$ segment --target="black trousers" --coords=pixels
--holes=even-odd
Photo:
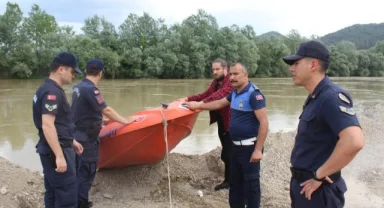
[[[224,125],[221,116],[217,116],[218,132],[218,136],[219,136],[222,147],[221,158],[225,165],[225,171],[224,180],[228,182],[229,181],[230,161],[230,156],[232,144],[232,140],[231,139],[228,131],[225,131]]]

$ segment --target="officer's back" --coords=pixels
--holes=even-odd
[[[76,126],[75,131],[75,139],[82,144],[84,150],[82,155],[77,157],[78,167],[77,171],[78,185],[78,200],[79,208],[85,208],[93,206],[93,202],[89,201],[89,192],[95,177],[99,153],[99,138],[98,136],[102,126],[102,117],[103,111],[108,112],[111,108],[106,103],[100,91],[96,86],[100,81],[104,67],[101,61],[102,60],[94,59],[87,62],[86,71],[86,77],[80,82],[73,87],[72,98],[72,104],[73,120]]]

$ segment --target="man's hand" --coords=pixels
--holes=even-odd
[[[76,154],[80,155],[81,153],[82,155],[83,149],[83,148],[81,144],[75,140],[73,140],[73,147],[75,150]]]
[[[134,122],[140,121],[141,120],[143,116],[133,116],[134,120]]]
[[[190,101],[192,102],[186,102],[185,104],[187,107],[188,108],[192,110],[200,109],[199,108],[199,106],[204,102],[200,101],[201,102],[194,101]]]
[[[65,159],[64,156],[59,156],[61,157],[56,157],[56,171],[61,173],[66,171],[67,169],[67,164]]]
[[[143,117],[141,116],[130,116],[126,119],[123,119],[126,121],[122,124],[128,125],[134,122],[140,121],[139,120]]]
[[[262,159],[262,155],[263,156],[261,151],[259,150],[254,150],[254,151],[251,156],[250,161],[251,162],[258,162]]]
[[[182,102],[183,103],[188,102],[188,97],[185,97],[177,99],[178,102]]]
[[[108,125],[106,124],[110,123],[111,120],[107,118],[103,118],[103,125]]]
[[[301,194],[305,194],[305,197],[309,200],[311,200],[311,197],[312,193],[316,191],[320,186],[323,182],[314,180],[315,179],[310,179],[299,185],[303,187],[300,193]],[[326,180],[329,183],[333,183],[333,182],[327,175]]]

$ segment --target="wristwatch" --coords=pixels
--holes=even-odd
[[[321,182],[325,181],[326,177],[321,178],[317,178],[316,175],[316,171],[313,171],[313,179],[317,181]]]

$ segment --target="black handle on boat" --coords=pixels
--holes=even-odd
[[[180,105],[183,107],[189,109],[187,105],[187,104],[184,103]]]
[[[160,103],[164,109],[167,109],[169,105],[164,103]]]

